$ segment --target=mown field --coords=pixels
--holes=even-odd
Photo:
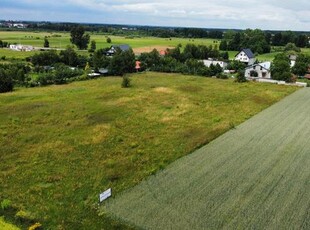
[[[114,196],[140,183],[146,177],[155,173],[177,159],[188,154],[298,89],[293,87],[254,83],[254,82],[239,84],[232,81],[172,74],[149,73],[133,74],[131,88],[121,88],[121,78],[112,77],[73,83],[66,85],[35,88],[17,88],[13,93],[0,94],[0,200],[9,199],[15,207],[26,212],[42,224],[45,229],[121,229],[119,221],[107,219],[105,214],[98,213],[98,194],[111,186]],[[233,151],[226,155],[220,154],[220,159],[210,155],[210,161],[218,160],[230,157]],[[209,174],[216,176],[217,168]],[[219,189],[219,184],[215,183],[214,189]],[[295,120],[302,121],[299,116]],[[222,179],[223,174],[218,174]]]
[[[310,92],[309,88],[304,88],[231,130],[204,147],[189,155],[176,161],[166,169],[151,177],[132,189],[107,201],[104,210],[130,223],[143,229],[310,229],[310,157],[309,152],[310,120],[309,116],[310,110],[309,100]]]

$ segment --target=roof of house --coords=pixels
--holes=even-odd
[[[291,54],[288,56],[290,60],[295,61],[296,61],[297,57],[297,55],[293,54]]]
[[[247,69],[254,68],[256,66],[260,66],[269,71],[271,66],[271,62],[264,62],[262,63],[254,64],[247,67],[245,68]]]
[[[310,74],[306,74],[304,77],[304,78],[309,79],[310,79]]]
[[[252,49],[242,49],[238,54],[237,52],[236,56],[243,51],[247,56],[247,57],[251,59],[251,58],[255,58],[255,56],[251,50]]]
[[[111,49],[112,48],[119,48],[123,51],[126,51],[130,49],[130,46],[126,44],[123,44],[119,45],[112,45]]]
[[[262,63],[258,63],[258,64],[266,69],[270,70],[271,64],[271,62],[264,62]]]

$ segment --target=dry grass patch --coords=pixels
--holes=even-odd
[[[171,88],[163,87],[157,87],[153,89],[155,92],[162,93],[169,93],[167,94],[172,93],[173,93],[173,90]]]
[[[134,53],[137,55],[138,55],[145,52],[150,52],[155,49],[159,52],[163,50],[166,51],[168,49],[173,49],[176,47],[168,46],[145,46],[147,47],[133,48]]]

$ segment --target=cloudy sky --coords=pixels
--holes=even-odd
[[[1,0],[0,5],[0,19],[9,20],[22,20],[76,22],[103,23],[164,26],[200,27],[209,28],[235,28],[240,29],[253,28],[283,30],[295,30],[310,31],[310,0],[300,0],[296,1],[290,0],[155,0],[60,0],[49,1],[39,0]]]

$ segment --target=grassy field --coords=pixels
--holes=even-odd
[[[98,48],[102,48],[109,47],[113,44],[129,44],[133,48],[151,46],[176,46],[179,44],[185,45],[188,43],[200,44],[209,45],[219,45],[219,41],[212,39],[195,39],[173,38],[140,37],[127,37],[117,36],[98,34],[90,34],[91,40],[95,40]],[[18,31],[11,32],[5,31],[0,31],[0,40],[6,41],[10,43],[15,43],[35,46],[42,47],[44,42],[44,38],[47,37],[50,43],[50,47],[57,48],[66,48],[66,46],[71,45],[70,40],[70,33],[57,32],[53,33],[43,32],[34,33],[36,32]],[[107,43],[106,40],[107,36],[111,38],[112,42],[111,44]]]
[[[109,47],[113,44],[119,45],[120,44],[129,44],[133,49],[137,48],[160,47],[175,47],[179,44],[181,44],[183,48],[188,43],[199,45],[215,45],[219,46],[220,42],[219,40],[211,39],[196,39],[174,38],[167,38],[145,37],[127,37],[99,34],[93,33],[95,34],[91,34],[91,40],[96,40],[97,49]],[[56,48],[65,49],[68,45],[72,45],[70,42],[70,33],[58,32],[39,32],[17,31],[0,31],[0,40],[6,41],[12,44],[16,43],[18,44],[31,45],[37,47],[42,47],[44,42],[44,38],[47,37],[49,41],[51,48]],[[13,51],[6,49],[0,49],[0,57],[5,56],[10,59],[12,58],[19,59],[23,59],[34,54],[34,52],[19,52]],[[272,61],[277,53],[278,52],[271,52],[273,53],[258,55],[257,57],[259,61]],[[229,56],[232,60],[237,53],[237,51],[229,51]],[[303,48],[301,53],[310,54],[310,48]],[[112,43],[107,43],[105,39],[109,36],[112,40]],[[81,52],[81,54],[87,54],[87,52]]]
[[[259,60],[259,62],[270,61],[272,62],[275,57],[279,52],[273,52],[271,53],[270,53],[258,55],[257,54],[257,58],[256,56],[257,60]]]
[[[172,164],[166,169],[151,177],[134,188],[107,202],[105,211],[111,212],[118,217],[145,229],[310,229],[310,168],[309,142],[310,108],[308,100],[310,96],[310,90],[306,88],[288,97],[232,130],[226,133],[206,146]]]
[[[113,44],[119,45],[120,44],[129,44],[133,49],[137,48],[148,47],[176,47],[179,43],[184,47],[188,43],[199,45],[199,44],[208,45],[219,45],[219,41],[212,39],[200,39],[166,38],[144,37],[133,37],[109,36],[112,40],[111,44],[106,42],[107,35],[91,34],[91,40],[95,40],[96,42],[97,49],[109,47]],[[70,33],[65,33],[59,32],[55,33],[39,32],[39,33],[23,31],[17,31],[13,32],[9,31],[0,31],[0,40],[8,42],[12,44],[16,43],[18,44],[31,45],[37,47],[43,47],[44,39],[46,37],[48,38],[51,48],[56,48],[65,49],[68,45],[72,45],[70,42]],[[0,57],[5,56],[8,58],[23,59],[34,54],[34,52],[20,52],[12,51],[8,49],[0,49]]]
[[[147,177],[164,168],[172,162],[210,141],[296,90],[295,87],[280,86],[269,84],[261,84],[252,82],[241,84],[236,83],[231,80],[222,80],[173,74],[144,73],[132,75],[132,88],[121,88],[121,78],[113,77],[73,83],[66,85],[37,88],[17,88],[13,93],[0,94],[0,200],[10,199],[15,207],[32,214],[46,229],[107,229],[120,228],[117,221],[111,221],[104,216],[98,216],[98,194],[111,186],[113,194],[117,194],[137,184]]]

